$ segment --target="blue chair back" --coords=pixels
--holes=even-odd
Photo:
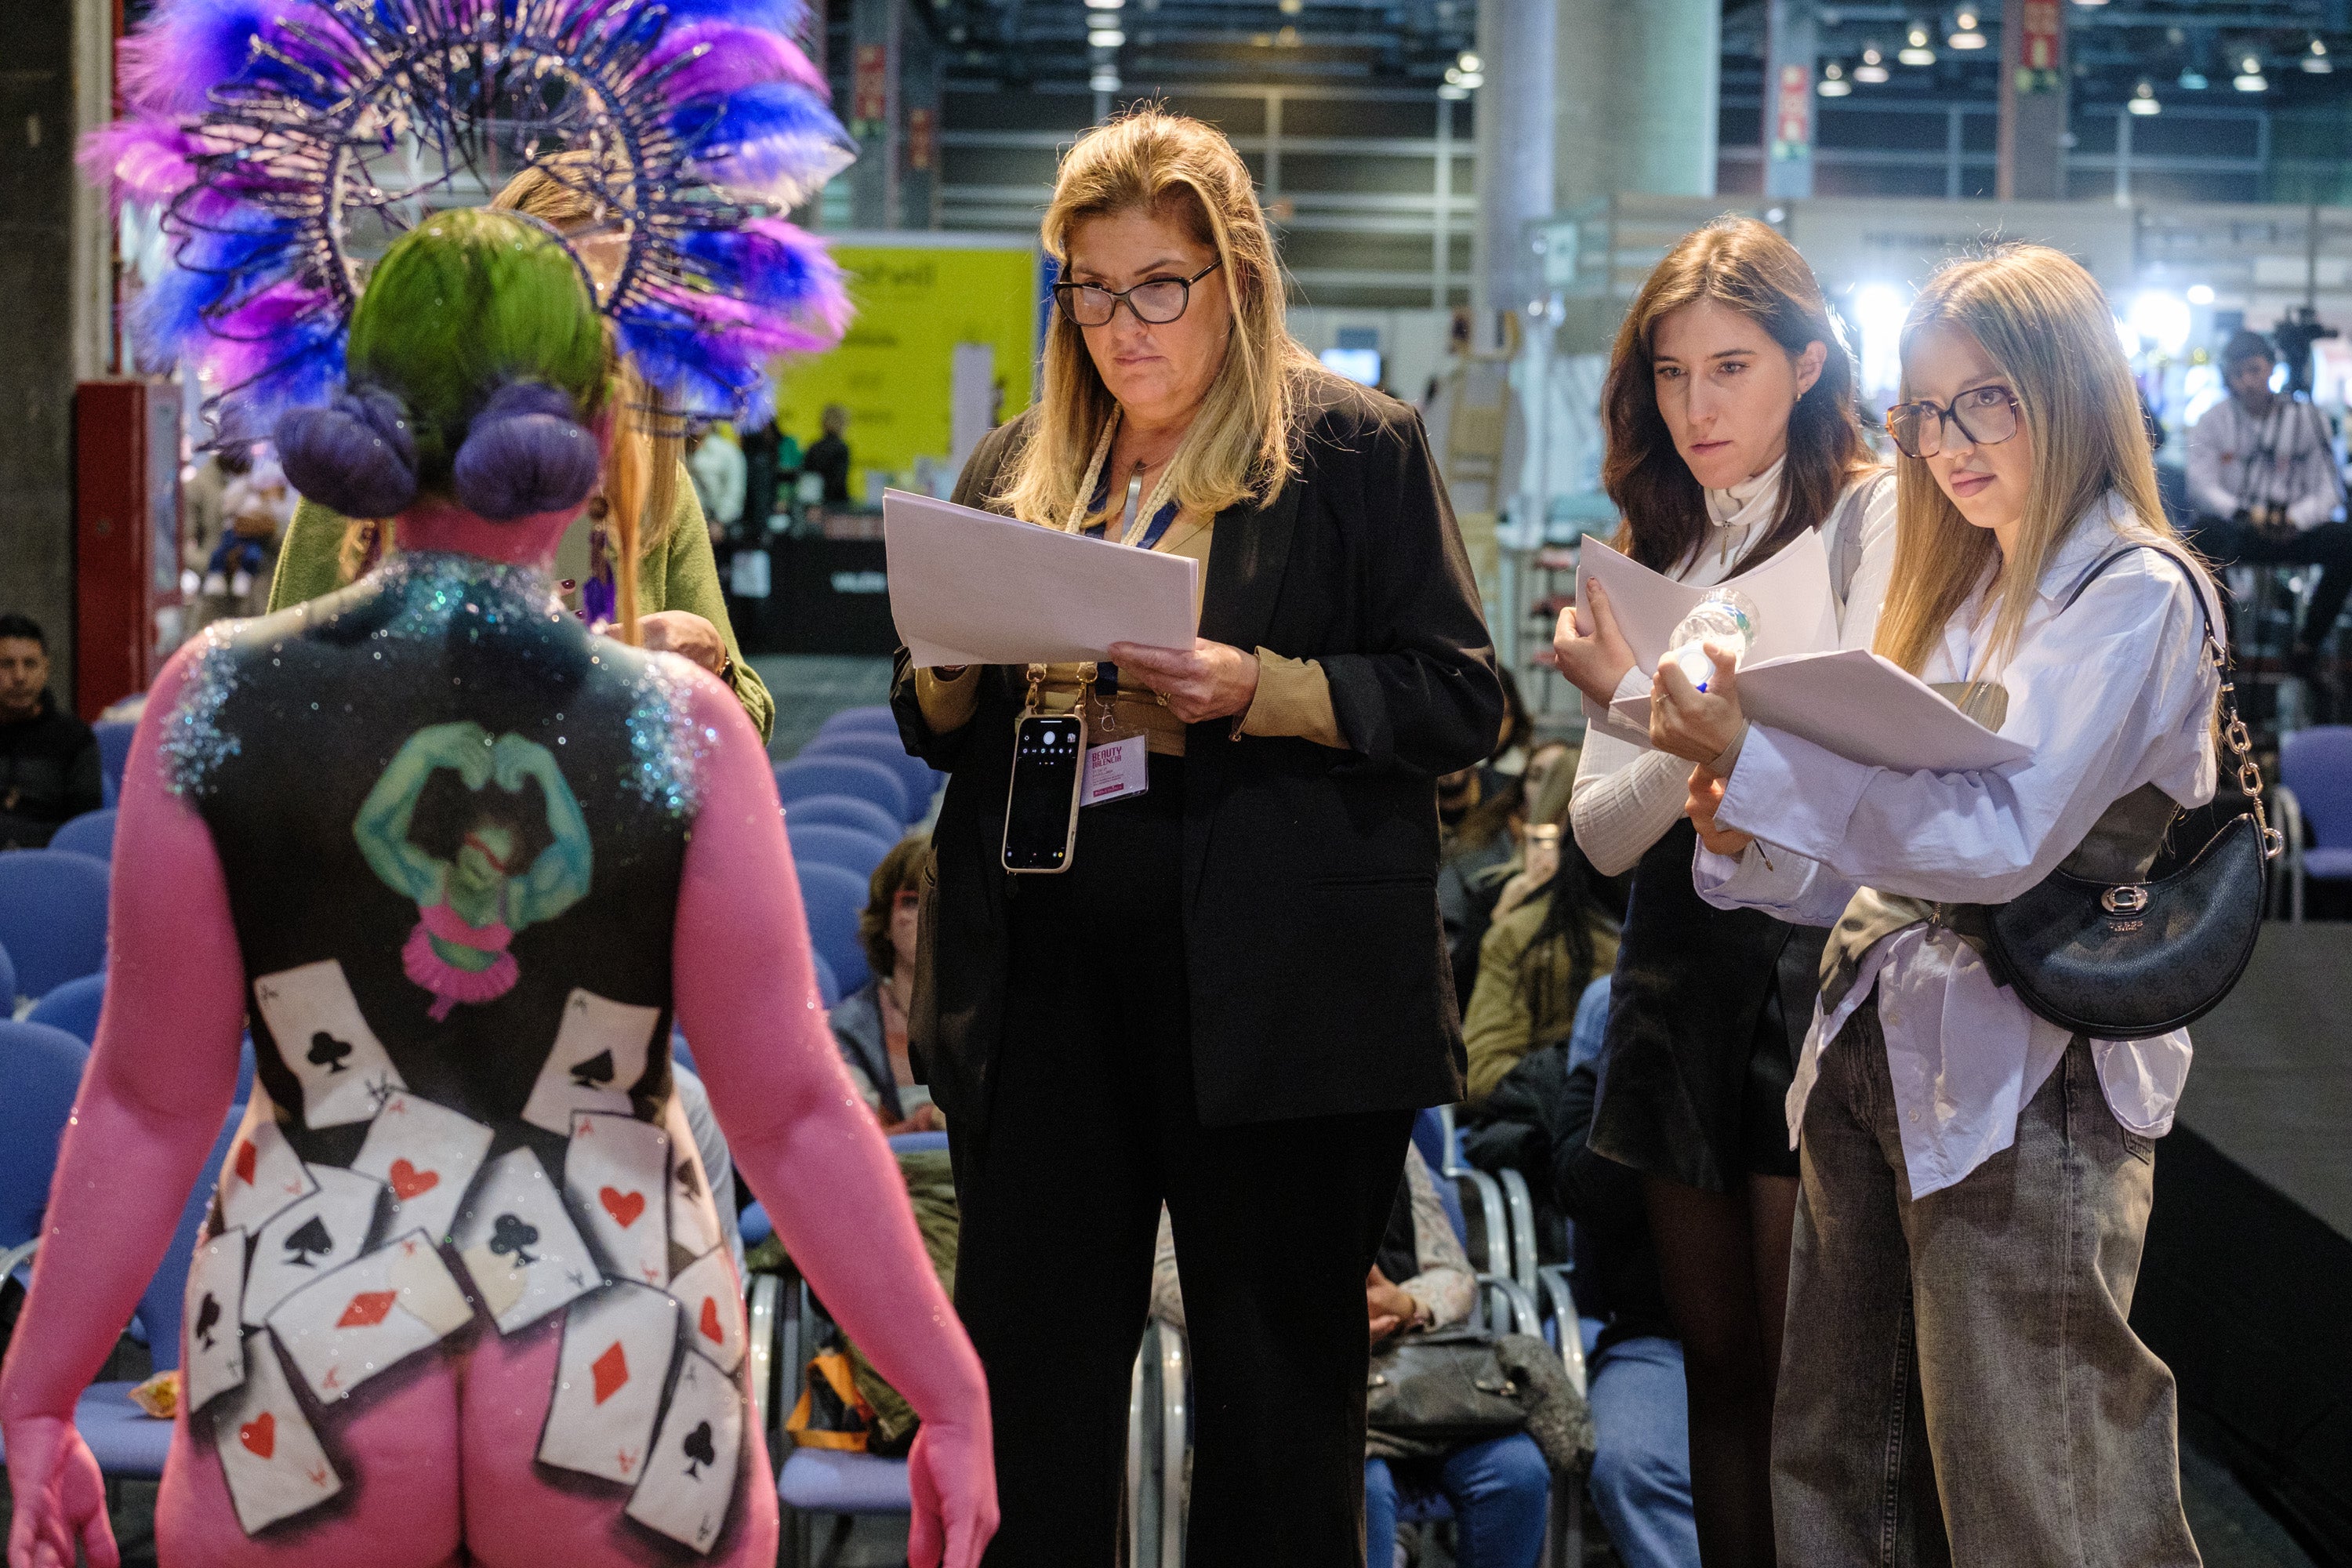
[[[922,1131],[893,1135],[887,1140],[894,1154],[947,1151],[949,1144],[946,1131]]]
[[[898,731],[896,715],[887,704],[856,707],[836,711],[824,720],[817,731],[820,736],[855,731],[884,733],[895,736]]]
[[[883,838],[858,829],[815,824],[797,824],[787,821],[788,837],[796,864],[826,864],[839,867],[868,879],[892,848],[896,840]]]
[[[2294,792],[2316,847],[2352,848],[2352,726],[2320,726],[2287,732],[2281,737],[2279,774],[2282,782]]]
[[[248,1031],[241,1039],[239,1073],[235,1099],[241,1105],[250,1100],[256,1072],[256,1047]]]
[[[776,765],[774,773],[780,798],[788,808],[795,801],[821,795],[845,795],[866,800],[893,814],[901,824],[908,820],[908,789],[894,770],[868,758],[845,755],[832,755],[798,759]]]
[[[52,1026],[76,1037],[87,1047],[94,1042],[106,981],[106,974],[102,972],[70,980],[51,989],[26,1015],[28,1021]]]
[[[13,1015],[16,1000],[21,994],[17,989],[16,966],[4,943],[0,943],[0,1011]]]
[[[925,816],[942,779],[929,764],[906,753],[898,735],[852,731],[814,739],[798,754],[803,760],[823,757],[861,757],[891,769],[907,789],[908,822],[916,821]]]
[[[95,973],[105,965],[109,868],[106,861],[67,850],[42,849],[0,852],[0,941],[14,960],[20,994],[40,997],[63,982]]]
[[[146,1335],[154,1371],[168,1370],[180,1365],[186,1279],[223,1164],[246,1110],[243,1100],[231,1108],[197,1181],[187,1196],[173,1237],[140,1300],[136,1316]]]
[[[1443,1174],[1446,1165],[1443,1121],[1436,1108],[1426,1108],[1417,1114],[1412,1131],[1412,1147],[1420,1152],[1432,1176],[1433,1184],[1459,1244],[1467,1247],[1466,1220],[1454,1180]]]
[[[125,721],[100,721],[92,726],[100,750],[102,778],[102,805],[108,808],[119,804],[121,779],[126,769],[135,726],[135,722]]]
[[[685,1036],[674,1029],[670,1043],[671,1056],[674,1066],[681,1068],[690,1073],[698,1073],[692,1051]]]
[[[88,1056],[84,1043],[55,1026],[24,1021],[0,1020],[0,1249],[18,1246],[38,1236],[63,1130],[67,1125]]]
[[[822,1003],[828,1010],[839,1004],[842,993],[833,968],[823,954],[812,951],[812,959]]]
[[[815,862],[797,868],[813,950],[828,964],[843,994],[865,985],[870,973],[858,936],[858,918],[867,900],[867,879],[838,867]]]
[[[788,830],[794,826],[823,826],[852,828],[894,843],[904,835],[905,826],[897,816],[866,799],[846,795],[824,795],[806,797],[791,803],[786,813]]]
[[[62,825],[49,841],[48,848],[86,854],[102,859],[110,859],[117,814],[115,807],[108,806],[80,815]]]

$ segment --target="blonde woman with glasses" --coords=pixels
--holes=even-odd
[[[2213,796],[2218,677],[2203,651],[2207,611],[2221,625],[2210,580],[2165,523],[2133,388],[2104,295],[2082,268],[2054,249],[2016,244],[1947,267],[1915,301],[1901,339],[1904,400],[1888,413],[1900,457],[1896,559],[1874,647],[2032,752],[2026,761],[1994,772],[1909,773],[1867,767],[1742,717],[1736,677],[1702,696],[1671,668],[1662,672],[1652,731],[1658,745],[1696,762],[1691,807],[1702,841],[1694,879],[1708,901],[1836,926],[1788,1112],[1802,1161],[1773,1454],[1779,1559],[1811,1568],[1888,1563],[2187,1565],[2198,1563],[2179,1501],[2174,1380],[2127,1322],[2151,1198],[2153,1141],[2168,1130],[2190,1059],[2187,1031],[2139,1041],[2095,1041],[2039,1019],[1993,978],[1975,942],[1986,913],[2059,868],[2112,882],[2143,879],[2177,813]]]
[[[1414,1110],[1461,1097],[1461,1035],[1436,908],[1437,776],[1484,760],[1498,735],[1504,703],[1473,580],[1423,430],[1410,408],[1326,373],[1288,334],[1273,243],[1243,162],[1219,132],[1193,120],[1142,110],[1087,134],[1065,159],[1042,237],[1060,267],[1040,401],[974,452],[956,498],[1030,521],[1202,562],[1198,637],[1188,648],[1111,647],[1113,666],[916,669],[901,650],[893,700],[908,749],[950,773],[922,916],[909,1038],[948,1124],[963,1210],[956,1300],[989,1373],[1003,1521],[991,1565],[1110,1563],[1115,1550],[1129,1373],[1145,1322],[1160,1205],[1170,1208],[1189,1313],[1196,1426],[1189,1531],[1192,1562],[1351,1568],[1362,1563],[1367,1281],[1395,1204]],[[1025,710],[1063,715],[1083,701],[1089,743],[1140,742],[1147,789],[1080,809],[1068,870],[1008,877],[1001,858],[1016,721]]]

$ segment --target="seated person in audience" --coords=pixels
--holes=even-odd
[[[1541,1553],[1550,1481],[1548,1465],[1531,1436],[1518,1434],[1463,1445],[1435,1460],[1395,1460],[1367,1457],[1365,1476],[1367,1563],[1377,1568],[1403,1561],[1395,1532],[1400,1490],[1444,1492],[1456,1521],[1455,1563],[1462,1568],[1534,1568]],[[1468,1319],[1475,1300],[1475,1279],[1418,1148],[1408,1143],[1403,1178],[1376,1261],[1366,1280],[1368,1327],[1376,1357],[1382,1343],[1400,1335],[1451,1327]],[[1171,1220],[1163,1206],[1152,1280],[1151,1314],[1182,1331],[1186,1321]]]
[[[946,1124],[926,1088],[915,1081],[908,1052],[907,1017],[913,989],[920,882],[932,853],[928,837],[909,837],[897,845],[871,874],[868,902],[858,926],[873,978],[831,1009],[830,1020],[851,1078],[888,1135],[943,1130]]]
[[[26,616],[0,614],[0,849],[44,847],[63,822],[102,805],[100,754],[92,730],[73,713],[60,710],[47,688],[50,668],[43,628]]]
[[[1667,1313],[1639,1173],[1592,1151],[1587,1143],[1608,1009],[1609,982],[1605,975],[1586,988],[1567,1050],[1565,1082],[1548,1108],[1551,1146],[1549,1177],[1536,1190],[1550,1192],[1574,1226],[1574,1293],[1584,1325],[1588,1357],[1588,1397],[1598,1437],[1589,1488],[1622,1568],[1697,1568],[1700,1561],[1691,1494],[1687,1410],[1682,1352]]]
[[[1609,973],[1615,960],[1619,926],[1599,891],[1603,885],[1564,829],[1575,769],[1554,767],[1529,820],[1528,842],[1520,868],[1500,882],[1480,945],[1475,982],[1464,1020],[1469,1106],[1481,1108],[1512,1069],[1530,1053],[1565,1041],[1573,1024],[1576,1002],[1593,977]]]

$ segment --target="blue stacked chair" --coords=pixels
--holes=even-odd
[[[0,941],[15,962],[19,995],[42,996],[61,983],[97,972],[104,966],[108,920],[108,863],[73,851],[43,849],[0,852]]]
[[[943,776],[934,772],[927,763],[907,754],[896,732],[845,731],[835,734],[817,736],[800,753],[801,760],[825,757],[859,757],[892,769],[906,788],[908,795],[907,814],[909,823],[920,820],[927,813]]]
[[[29,1258],[37,1243],[60,1139],[68,1121],[88,1056],[87,1045],[59,1027],[28,1021],[0,1020],[0,1279],[5,1279]]]
[[[781,801],[788,807],[798,801],[819,795],[845,795],[869,802],[891,813],[901,825],[910,820],[908,787],[894,769],[865,757],[844,755],[824,755],[793,760],[777,765],[773,771]]]
[[[796,864],[803,866],[820,864],[835,866],[868,879],[891,850],[895,842],[859,829],[795,822],[787,817],[787,834]]]
[[[104,971],[73,979],[55,987],[42,996],[26,1016],[28,1021],[48,1025],[69,1033],[88,1046],[94,1044],[106,981]]]
[[[816,732],[821,736],[847,732],[871,732],[896,735],[898,731],[896,715],[887,704],[856,707],[837,711],[827,718]]]
[[[51,849],[86,854],[103,860],[110,860],[117,815],[116,807],[107,806],[71,818],[58,828],[47,846]]]
[[[838,1005],[843,994],[832,966],[822,954],[813,951],[811,956],[822,1003],[827,1010]]]
[[[136,723],[125,721],[100,721],[92,726],[100,750],[102,778],[102,805],[110,808],[118,805],[122,776],[126,768]]]
[[[21,994],[17,988],[16,966],[4,943],[0,945],[0,1013],[13,1014],[16,1002]]]
[[[845,795],[820,795],[804,797],[790,804],[786,815],[788,828],[793,826],[824,826],[852,828],[894,843],[904,833],[904,824],[893,814],[866,799]]]
[[[838,866],[814,863],[796,867],[813,949],[827,963],[842,994],[852,993],[866,984],[871,974],[857,934],[858,918],[867,900],[868,880]]]

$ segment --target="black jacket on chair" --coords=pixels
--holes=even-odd
[[[1214,521],[1199,631],[1204,638],[1322,663],[1346,751],[1297,738],[1232,737],[1230,718],[1192,725],[1185,756],[1184,909],[1198,1111],[1209,1126],[1424,1106],[1459,1098],[1464,1048],[1435,899],[1438,844],[1434,778],[1486,757],[1498,734],[1504,706],[1476,588],[1423,429],[1407,405],[1320,374],[1308,383],[1294,477],[1264,508],[1230,508]],[[974,718],[956,731],[936,735],[922,718],[909,655],[899,649],[892,700],[908,750],[950,772],[926,886],[909,1044],[942,1110],[961,1134],[982,1126],[1003,1026],[1008,900],[1020,895],[999,858],[1015,728],[1026,691],[1018,668],[985,668]],[[965,468],[954,499],[982,506],[1034,416],[1027,414],[986,438]]]

